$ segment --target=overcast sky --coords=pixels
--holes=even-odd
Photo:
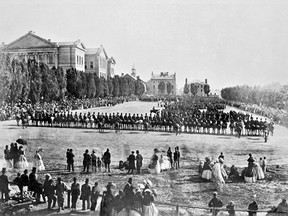
[[[145,0],[141,1],[131,0],[105,0],[101,1],[95,0],[46,0],[18,0],[0,0],[0,42],[9,43],[32,30],[38,35],[56,42],[65,41],[75,41],[80,38],[86,47],[93,48],[103,45],[108,55],[113,56],[116,61],[115,74],[128,73],[135,66],[137,74],[145,81],[150,79],[152,70],[155,73],[165,72],[176,73],[178,88],[182,88],[186,77],[190,81],[207,79],[212,89],[219,89],[240,84],[257,85],[263,85],[278,82],[288,85],[288,1],[246,0],[239,1],[233,0],[189,0],[185,1],[167,0]]]

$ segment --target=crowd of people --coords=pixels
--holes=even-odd
[[[23,125],[46,126],[61,127],[92,128],[99,129],[99,133],[106,129],[115,129],[117,133],[120,129],[139,130],[143,130],[147,131],[151,130],[181,133],[181,132],[192,133],[221,134],[228,134],[240,136],[242,135],[255,136],[264,136],[273,135],[274,125],[273,121],[256,117],[242,112],[237,112],[232,110],[225,113],[220,105],[206,102],[205,103],[199,102],[199,104],[189,100],[182,100],[163,103],[164,107],[160,109],[153,108],[149,114],[114,113],[101,113],[89,112],[85,113],[68,111],[65,109],[60,110],[56,109],[52,109],[36,110],[31,108],[29,112],[21,113],[16,118],[18,126],[21,119]],[[265,142],[268,140],[265,137]]]
[[[42,112],[49,113],[67,112],[73,110],[85,109],[104,106],[112,106],[126,102],[136,100],[136,98],[131,96],[129,97],[113,97],[109,96],[104,98],[86,99],[66,98],[60,101],[53,101],[49,102],[41,101],[33,105],[29,98],[26,102],[20,101],[14,104],[8,103],[4,101],[0,105],[0,121],[15,119],[20,121],[21,117],[25,117],[34,113],[41,114]]]
[[[4,150],[4,158],[6,162],[7,166],[7,168],[23,169],[27,169],[29,166],[30,165],[25,155],[24,146],[25,145],[21,145],[16,142],[10,144],[10,149],[8,145],[7,144]],[[35,153],[32,163],[39,171],[41,171],[45,170],[45,167],[43,162],[42,157],[40,154],[40,152],[44,151],[40,148],[38,148]]]
[[[239,171],[234,165],[231,166],[229,171],[224,163],[224,155],[222,152],[219,156],[213,163],[209,157],[205,157],[205,161],[200,161],[198,172],[200,177],[205,181],[211,181],[215,182],[217,191],[222,191],[226,181],[230,180],[234,182],[244,181],[250,183],[256,182],[257,180],[261,180],[265,179],[265,175],[267,170],[267,161],[266,157],[260,158],[258,163],[251,153],[248,159],[247,158],[248,166],[243,169],[241,173]]]
[[[80,186],[80,184],[75,176],[70,187],[59,176],[55,182],[53,178],[49,173],[45,174],[45,178],[43,182],[38,178],[36,166],[35,168],[34,166],[31,172],[28,176],[28,169],[24,170],[23,174],[19,173],[13,181],[10,182],[6,174],[6,168],[2,168],[2,174],[0,177],[0,191],[2,196],[2,200],[8,201],[10,192],[9,188],[9,184],[13,184],[18,186],[19,190],[16,194],[22,197],[29,193],[32,193],[38,204],[47,202],[48,206],[47,205],[48,210],[55,208],[57,203],[58,211],[59,212],[64,209],[65,196],[69,204],[71,201],[71,208],[72,212],[77,211],[77,204],[80,199],[82,202],[82,210],[88,210],[95,211],[97,206],[98,206],[101,216],[121,215],[121,212],[134,212],[140,216],[158,216],[158,211],[153,203],[156,196],[157,196],[156,189],[152,188],[152,182],[148,179],[143,182],[136,184],[133,183],[133,179],[129,178],[124,188],[116,192],[116,184],[112,182],[108,183],[103,192],[96,181],[92,187],[90,185],[89,178],[85,178],[85,183]]]

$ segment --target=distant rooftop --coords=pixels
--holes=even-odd
[[[172,74],[169,74],[169,72],[162,72],[159,74],[153,74],[153,71],[152,74],[151,79],[175,79],[176,75],[176,73]]]

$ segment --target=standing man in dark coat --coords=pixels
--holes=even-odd
[[[67,152],[67,156],[68,168],[69,173],[70,172],[72,168],[72,172],[74,172],[74,158],[75,156],[73,152],[73,149],[69,149],[69,152]]]
[[[219,208],[223,207],[223,203],[217,196],[217,192],[215,192],[213,193],[213,197],[210,201],[208,205],[210,207],[215,208]],[[212,216],[216,216],[218,214],[219,210],[211,209],[212,215]]]
[[[143,158],[141,154],[140,155],[139,150],[137,150],[136,153],[137,154],[136,157],[136,162],[137,170],[137,174],[140,174],[142,165]]]
[[[40,195],[42,192],[42,185],[39,181],[38,183],[36,172],[36,167],[34,167],[33,166],[32,171],[29,175],[29,184],[28,189],[34,192],[34,197],[36,198],[36,202],[40,203]]]
[[[87,148],[85,152],[83,155],[83,172],[85,172],[85,169],[88,174],[89,170],[89,169],[91,157],[89,153],[88,154],[89,150]]]
[[[124,203],[126,207],[131,205],[133,202],[134,194],[133,190],[134,188],[132,184],[132,178],[129,178],[127,183],[124,188],[123,193],[124,191]]]
[[[132,175],[135,168],[135,162],[136,158],[134,154],[134,151],[132,151],[130,156],[128,157],[129,167],[127,174],[129,174],[131,170],[131,173]]]
[[[7,176],[5,175],[6,171],[6,168],[2,168],[2,175],[0,177],[0,188],[1,196],[1,200],[4,201],[4,194],[5,196],[5,201],[8,201],[9,199],[9,190],[10,192],[8,185],[9,185],[9,181]]]
[[[173,154],[170,147],[169,147],[167,152],[167,156],[169,159],[171,166],[172,169],[173,167],[173,158],[172,154]]]
[[[28,172],[27,168],[26,170],[25,168],[24,172],[20,177],[20,182],[19,187],[21,196],[23,196],[23,187],[25,186],[29,186],[29,178],[27,174]]]
[[[78,182],[77,184],[77,179],[75,176],[73,179],[73,182],[71,186],[71,190],[72,202],[72,206],[71,204],[72,211],[75,211],[76,209],[76,205],[78,198],[80,194],[80,186]]]
[[[98,187],[98,182],[95,182],[94,186],[92,187],[91,194],[91,211],[95,211],[97,205],[97,201],[100,194],[100,191]]]
[[[105,168],[105,172],[107,172],[107,168],[109,173],[110,171],[110,167],[111,159],[111,155],[109,151],[109,148],[107,148],[107,149],[103,156]]]
[[[89,184],[89,179],[87,178],[86,177],[85,184],[82,185],[81,190],[81,194],[80,198],[82,201],[82,210],[86,210],[85,202],[87,201],[87,208],[90,209],[90,202],[91,188]]]
[[[52,178],[50,174],[46,174],[45,179],[45,181],[43,187],[43,191],[44,195],[46,195],[48,199],[48,209],[52,209],[51,208],[52,201],[53,201],[53,205],[52,207],[55,207],[56,203],[56,199],[55,192],[56,185],[54,183]]]

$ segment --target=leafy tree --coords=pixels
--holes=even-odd
[[[67,92],[67,80],[65,74],[65,73],[62,68],[57,68],[57,70],[54,66],[54,68],[52,68],[57,79],[58,86],[59,90],[59,99],[62,100],[63,100]]]
[[[42,71],[46,69],[42,66],[43,67],[39,67],[38,62],[34,61],[36,60],[30,60],[29,58],[28,63],[28,70],[31,75],[31,83],[29,95],[29,99],[30,99],[32,103],[36,103],[40,101],[40,98],[42,86]]]
[[[59,88],[56,76],[55,71],[54,69],[49,70],[49,67],[45,64],[41,63],[39,64],[41,71],[42,77],[42,86],[40,95],[43,100],[47,102],[58,99],[59,97]]]
[[[70,97],[72,96],[77,97],[77,87],[76,89],[77,83],[76,84],[77,80],[77,73],[75,69],[71,68],[66,71],[67,89],[68,96]]]
[[[208,95],[210,92],[210,87],[207,83],[204,87],[204,92],[208,97]]]
[[[87,91],[86,89],[87,94],[87,98],[94,98],[96,94],[96,87],[94,77],[92,73],[85,73],[86,77],[87,85]]]
[[[109,95],[112,95],[114,90],[114,87],[113,80],[110,76],[107,80],[107,83],[109,91]]]
[[[113,82],[113,92],[112,93],[114,97],[118,97],[120,92],[118,91],[120,91],[119,82],[119,77],[117,74],[115,77],[114,75]]]

